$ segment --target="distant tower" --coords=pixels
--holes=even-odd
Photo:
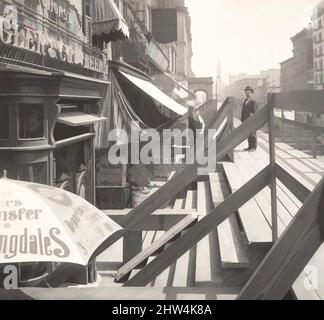
[[[222,85],[222,67],[220,62],[219,60],[217,66],[216,70],[216,74],[215,87],[215,92],[216,98],[217,100],[220,93]]]
[[[222,67],[220,61],[218,61],[217,68],[217,73],[216,75],[217,77],[221,82],[222,78]]]

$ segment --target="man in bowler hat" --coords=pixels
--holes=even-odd
[[[254,89],[252,87],[248,86],[245,90],[246,98],[244,101],[241,115],[241,119],[242,123],[245,121],[252,115],[257,111],[257,104],[255,100],[253,98]],[[248,139],[248,148],[245,149],[245,151],[249,151],[254,152],[257,148],[257,138],[256,133],[253,133]]]

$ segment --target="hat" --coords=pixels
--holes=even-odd
[[[248,86],[247,86],[244,91],[252,91],[250,92],[254,93],[254,89],[252,87]]]

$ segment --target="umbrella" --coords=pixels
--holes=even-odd
[[[1,178],[0,183],[0,264],[27,262],[57,262],[87,265],[90,259],[110,245],[114,237],[121,231],[121,227],[94,206],[78,196],[64,190],[44,185]]]

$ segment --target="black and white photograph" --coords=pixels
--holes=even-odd
[[[112,303],[106,311],[108,316],[202,315],[215,316],[217,311],[211,301],[258,300],[324,300],[324,0],[0,0],[0,300],[105,301]],[[145,301],[170,303],[145,306]],[[129,308],[129,301],[138,301]]]

